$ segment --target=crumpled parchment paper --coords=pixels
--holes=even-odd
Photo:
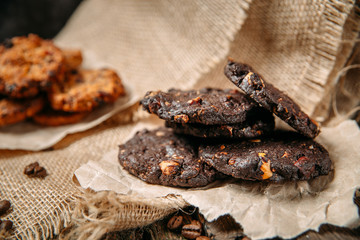
[[[102,161],[90,161],[75,171],[75,176],[82,187],[92,189],[96,191],[107,190],[112,190],[119,193],[149,198],[154,198],[174,194],[179,194],[190,204],[198,207],[207,220],[211,221],[225,214],[230,214],[241,224],[244,229],[245,234],[254,239],[278,236],[285,238],[293,237],[309,229],[316,229],[323,223],[329,223],[342,226],[354,227],[359,224],[359,220],[357,208],[353,201],[354,190],[360,185],[360,169],[359,165],[360,155],[360,131],[355,121],[348,120],[332,128],[323,128],[321,133],[316,140],[323,145],[329,152],[335,168],[333,179],[322,191],[310,194],[303,194],[302,190],[311,184],[303,182],[288,184],[281,186],[277,185],[273,188],[268,186],[264,191],[259,191],[259,183],[249,183],[245,181],[217,182],[204,188],[192,189],[181,189],[148,184],[129,174],[118,164],[117,155],[117,148],[104,155]],[[287,194],[295,189],[299,191],[299,195]],[[276,188],[280,191],[272,191]]]

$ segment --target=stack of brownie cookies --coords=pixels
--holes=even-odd
[[[225,68],[225,75],[244,92],[228,89],[223,90],[210,88],[185,91],[172,89],[167,92],[157,91],[149,91],[140,102],[144,109],[165,120],[165,126],[151,131],[145,129],[136,133],[134,137],[119,147],[119,162],[125,169],[145,182],[177,187],[197,187],[204,186],[220,178],[229,177],[247,180],[260,181],[307,180],[330,173],[331,167],[331,161],[325,148],[313,140],[319,133],[319,125],[302,111],[299,106],[286,95],[270,84],[266,82],[248,66],[230,60]],[[281,118],[298,132],[274,130],[274,114]]]
[[[55,126],[77,122],[83,118],[94,109],[104,103],[112,103],[125,93],[121,80],[114,70],[108,69],[91,70],[81,68],[82,60],[82,54],[80,50],[71,50],[61,49],[54,45],[52,41],[43,39],[34,34],[29,34],[28,36],[16,37],[7,40],[0,45],[0,127],[23,121],[28,118],[32,118],[37,123],[42,125]]]

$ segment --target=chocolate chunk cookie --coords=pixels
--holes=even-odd
[[[125,95],[125,90],[121,80],[114,70],[107,69],[93,70],[80,69],[76,71],[67,72],[66,78],[62,84],[54,84],[48,94],[52,109],[69,112],[77,112],[90,111],[101,104],[106,103],[114,103],[120,96]]]
[[[60,49],[57,48],[51,41],[42,39],[36,35],[30,33],[27,37],[15,37],[6,41],[0,45],[0,93],[15,98],[19,98],[32,97],[38,94],[40,90],[46,90],[54,82],[63,77],[65,71],[64,56]]]
[[[314,138],[319,134],[320,130],[318,123],[312,119],[300,109],[300,108],[292,99],[269,83],[265,82],[261,76],[254,72],[250,66],[229,60],[229,61],[224,70],[225,74],[232,82],[263,107],[272,112],[286,122],[300,133],[310,138]]]
[[[331,161],[328,153],[325,148],[311,139],[305,137],[295,132],[289,132],[282,131],[273,133],[271,137],[266,138],[216,144],[202,145],[199,149],[199,153],[200,159],[212,166],[222,173],[246,180],[267,180],[271,181],[288,180],[308,180],[318,176],[328,174],[331,169]]]
[[[84,118],[90,113],[88,112],[70,112],[56,111],[51,109],[47,109],[44,111],[42,111],[33,116],[32,118],[35,123],[45,126],[58,126],[76,123],[80,121]]]
[[[119,161],[122,166],[133,175],[148,183],[157,184],[168,186],[181,187],[199,187],[207,185],[217,179],[221,174],[214,169],[198,159],[196,142],[188,137],[174,134],[172,130],[163,127],[158,129],[150,131],[145,129],[136,133],[135,136],[124,144],[119,146]]]
[[[206,125],[225,124],[235,124],[243,122],[253,115],[260,115],[268,111],[258,106],[257,103],[248,97],[236,90],[228,89],[224,90],[208,88],[206,88],[199,90],[194,90],[184,91],[175,89],[171,89],[167,92],[157,91],[149,91],[140,102],[144,109],[151,113],[157,114],[159,118],[178,123],[198,123]]]
[[[252,138],[268,134],[273,131],[275,125],[273,116],[269,111],[261,115],[256,116],[242,123],[237,124],[217,125],[207,125],[195,123],[178,123],[167,121],[165,122],[165,126],[173,129],[175,133],[181,134],[185,134],[205,138],[217,138],[221,137],[226,138]]]
[[[3,126],[20,122],[27,118],[31,117],[40,111],[41,111],[44,105],[44,98],[40,97],[29,99],[9,99],[0,97],[0,126]]]

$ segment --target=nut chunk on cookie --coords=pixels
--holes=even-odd
[[[51,41],[42,39],[36,35],[30,33],[27,37],[16,37],[7,40],[2,44],[0,44],[0,94],[6,95],[15,98],[33,97],[39,93],[39,91],[48,89],[52,83],[62,78],[65,71],[65,59],[63,54],[60,49],[55,46]]]
[[[234,177],[249,180],[266,180],[270,181],[289,180],[308,180],[321,175],[327,175],[331,170],[331,161],[328,153],[325,148],[313,140],[294,132],[277,131],[273,133],[271,137],[233,142],[229,143],[202,145],[199,149],[199,155],[201,159],[221,172]]]
[[[53,109],[69,112],[77,112],[90,111],[101,104],[106,103],[114,103],[120,96],[125,95],[125,90],[120,78],[115,71],[108,69],[93,70],[79,69],[81,70],[68,72],[64,81],[62,84],[54,84],[49,92],[49,100]]]
[[[148,183],[178,187],[199,187],[204,186],[214,181],[222,175],[213,168],[209,166],[198,158],[197,151],[197,143],[191,139],[184,136],[180,136],[173,133],[172,130],[163,127],[158,129],[150,131],[145,129],[136,133],[135,136],[124,144],[119,146],[119,152],[118,156],[120,164],[129,172],[133,175]]]
[[[264,81],[264,79],[258,74],[254,72],[250,66],[229,60],[228,64],[225,67],[224,71],[229,80],[257,102],[263,107],[272,112],[300,133],[310,138],[314,138],[318,135],[320,131],[318,123],[310,118],[307,114],[303,112],[300,108],[291,98],[269,83]]]

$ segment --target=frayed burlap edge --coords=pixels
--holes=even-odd
[[[179,196],[171,195],[162,198],[150,199],[140,198],[135,196],[118,194],[111,191],[105,191],[96,193],[88,191],[81,197],[77,199],[72,215],[72,226],[64,230],[59,238],[64,240],[75,239],[100,239],[106,233],[117,231],[125,230],[137,227],[143,227],[163,218],[176,211],[189,205]]]
[[[357,42],[359,41],[360,21],[360,9],[359,1],[357,0],[349,11],[347,18],[344,20],[342,16],[338,14],[338,8],[345,8],[346,4],[338,1],[335,2],[331,1],[327,2],[326,12],[324,12],[322,22],[325,25],[321,28],[326,34],[318,37],[317,51],[314,51],[313,59],[318,61],[312,61],[312,63],[304,77],[309,80],[316,82],[317,74],[320,75],[329,68],[331,63],[333,64],[332,69],[328,76],[327,81],[328,84],[324,85],[324,95],[312,114],[318,120],[326,125],[333,118],[338,120],[332,121],[329,127],[346,119],[342,116],[336,116],[332,115],[332,111],[338,112],[334,108],[336,101],[336,93],[339,89],[339,83],[343,75],[348,69],[348,65],[352,64],[349,60]]]

